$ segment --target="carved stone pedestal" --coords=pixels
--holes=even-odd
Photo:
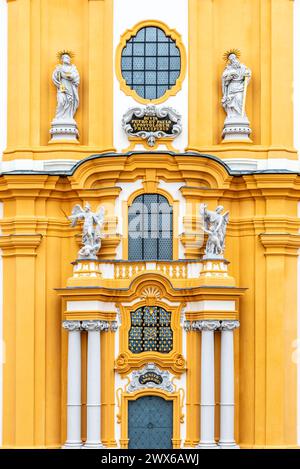
[[[66,121],[62,120],[54,119],[51,124],[50,135],[51,135],[51,139],[49,143],[60,143],[61,141],[66,142],[75,143],[79,143],[78,138],[79,138],[79,134],[75,120],[71,121]]]
[[[98,262],[93,260],[86,259],[88,260],[82,260],[78,260],[74,262],[73,272],[73,276],[68,279],[67,284],[68,287],[73,286],[100,286],[101,276],[100,267]]]
[[[235,279],[229,275],[228,271],[228,267],[229,263],[226,259],[222,258],[214,258],[210,259],[204,257],[202,261],[203,266],[200,275],[200,286],[235,286]]]
[[[223,139],[223,143],[227,143],[239,141],[237,142],[253,142],[250,138],[251,131],[250,124],[249,120],[248,120],[247,116],[240,116],[236,117],[228,117],[225,119],[224,126],[222,134]]]

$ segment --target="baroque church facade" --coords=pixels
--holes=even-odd
[[[298,444],[298,320],[300,167],[294,137],[293,66],[294,60],[294,19],[296,0],[85,0],[8,0],[0,6],[7,29],[7,132],[0,173],[1,228],[2,338],[1,444],[3,448],[204,448],[296,448]]]

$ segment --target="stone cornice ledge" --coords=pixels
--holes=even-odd
[[[12,234],[8,235],[0,236],[0,248],[2,249],[2,253],[3,257],[10,257],[14,256],[23,257],[27,257],[36,256],[36,250],[40,244],[43,238],[42,234]]]
[[[261,233],[259,236],[261,242],[265,249],[265,255],[298,256],[298,251],[300,247],[300,234],[280,233]]]

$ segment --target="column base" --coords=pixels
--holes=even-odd
[[[106,449],[106,447],[100,442],[86,442],[82,447],[82,449]]]
[[[195,449],[220,449],[220,447],[216,444],[218,443],[202,443],[200,442],[199,444],[195,446]]]
[[[219,442],[218,445],[220,448],[221,449],[240,449],[239,445],[238,445],[234,442],[223,442],[225,443]]]
[[[68,442],[68,441],[60,448],[63,449],[81,449],[83,447],[83,443],[79,441],[77,442]]]

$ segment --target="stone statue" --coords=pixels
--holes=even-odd
[[[251,70],[244,65],[240,63],[239,58],[240,52],[237,50],[230,50],[224,54],[227,64],[222,76],[222,104],[227,116],[224,123],[223,136],[224,140],[246,140],[250,141],[249,136],[251,132],[249,121],[247,117],[245,109],[246,101],[247,89],[251,76]]]
[[[80,77],[77,69],[75,65],[71,64],[71,59],[74,55],[69,51],[62,51],[57,54],[61,64],[56,66],[52,76],[52,80],[57,89],[57,101],[56,114],[51,124],[51,128],[50,133],[52,137],[52,142],[58,140],[76,140],[79,135],[76,123],[74,117],[79,105],[78,87],[80,82]]]
[[[84,209],[78,204],[73,208],[71,216],[67,218],[71,221],[71,227],[77,226],[76,225],[79,220],[83,220],[83,228],[82,239],[83,247],[79,250],[78,255],[78,259],[97,259],[97,254],[101,246],[101,229],[103,225],[104,221],[104,214],[105,210],[101,206],[97,214],[91,211],[90,204],[86,203]]]
[[[225,242],[226,230],[229,219],[229,213],[228,211],[223,214],[221,212],[225,209],[221,205],[217,207],[215,211],[209,211],[206,204],[200,204],[200,215],[203,221],[203,228],[204,232],[208,234],[208,237],[205,250],[205,254],[204,259],[213,259],[211,258],[223,259],[223,255],[225,248]]]

